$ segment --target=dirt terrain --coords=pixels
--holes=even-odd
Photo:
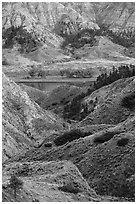
[[[3,2],[2,9],[2,122],[2,202],[135,202],[135,58],[135,4],[131,2],[51,2]],[[70,83],[60,84],[52,90],[33,85],[28,86],[24,83],[17,83],[23,80],[37,82],[42,80],[61,81],[65,80]]]

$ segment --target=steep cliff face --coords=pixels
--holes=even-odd
[[[47,111],[43,111],[36,103],[31,100],[25,91],[16,84],[3,75],[3,115],[3,151],[5,158],[10,157],[22,151],[35,145],[35,143],[45,137],[51,132],[53,131],[57,131],[62,129],[62,121],[56,116]]]

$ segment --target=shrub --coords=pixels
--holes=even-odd
[[[35,76],[35,72],[32,68],[28,73],[30,77],[34,77]]]
[[[79,137],[84,137],[84,134],[81,130],[77,129],[72,129],[71,131],[67,132],[66,132],[60,136],[55,139],[54,141],[55,145],[60,146],[66,144],[67,142],[71,142],[72,141],[81,138]]]
[[[110,139],[114,137],[114,135],[118,133],[119,132],[106,132],[106,133],[99,136],[95,137],[93,141],[95,142],[93,143],[103,143],[110,140]]]
[[[42,77],[41,78],[43,77],[44,79],[45,75],[45,71],[43,70],[39,70],[38,73],[38,77]]]
[[[128,138],[122,138],[118,140],[117,143],[118,146],[124,146],[128,144],[129,140]]]
[[[122,106],[131,110],[134,110],[135,106],[135,92],[133,92],[123,98],[121,104]]]
[[[58,187],[58,189],[62,191],[76,194],[82,191],[77,187],[76,187],[71,184],[66,184],[66,185]]]
[[[44,147],[52,147],[52,143],[50,142],[46,142],[48,143],[44,143]]]
[[[2,65],[9,65],[9,64],[6,59],[3,59],[2,61]]]
[[[60,136],[55,139],[54,142],[57,146],[60,146],[67,143],[68,142],[70,142],[77,139],[82,138],[83,138],[92,134],[92,133],[88,131],[89,132],[84,132],[79,129],[72,129],[71,131],[67,132],[66,132]]]
[[[32,202],[40,202],[38,199],[34,198],[33,197]]]
[[[23,185],[23,184],[22,180],[21,180],[14,175],[16,174],[12,174],[10,180],[10,182],[9,187],[13,189],[14,193],[14,198],[16,198],[17,192],[17,190],[21,189]]]

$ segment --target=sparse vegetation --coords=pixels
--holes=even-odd
[[[28,77],[35,78],[45,78],[46,76],[46,72],[43,70],[37,68],[36,70],[36,68],[32,68],[28,73]]]
[[[118,146],[124,146],[128,144],[129,140],[128,138],[122,138],[118,140],[117,143]]]
[[[48,143],[44,143],[43,146],[46,147],[52,147],[52,143],[50,142],[46,142]]]
[[[113,136],[119,132],[106,132],[106,133],[99,136],[95,137],[93,141],[94,141],[94,143],[100,144],[108,141],[112,138],[115,137]]]
[[[131,110],[134,110],[135,106],[135,92],[131,92],[131,93],[124,97],[122,100],[121,104],[122,106]]]
[[[92,78],[93,74],[92,68],[91,70],[90,68],[88,69],[75,70],[71,69],[62,70],[61,69],[60,74],[62,77],[64,76],[68,78]]]
[[[63,33],[63,35],[60,33],[61,36],[64,37],[64,40],[61,46],[62,49],[64,49],[69,45],[72,49],[71,48],[71,52],[73,55],[73,50],[84,46],[86,44],[90,44],[90,46],[93,46],[94,45],[96,41],[95,37],[96,31],[92,29],[86,29],[88,28],[80,30],[76,33],[68,34],[66,32],[65,36]]]
[[[40,44],[39,40],[30,32],[27,31],[24,26],[21,25],[21,26],[16,27],[12,25],[12,26],[4,30],[3,29],[2,37],[4,41],[3,48],[11,48],[16,44],[17,44],[21,47],[18,48],[21,53],[27,52],[27,53],[31,51],[32,50],[37,49],[37,48]]]
[[[130,77],[135,76],[135,66],[133,65],[127,66],[129,65],[121,65],[121,66],[116,69],[113,65],[113,71],[108,74],[106,73],[99,75],[94,83],[94,85],[90,85],[86,92],[83,92],[75,97],[72,101],[69,101],[66,105],[65,103],[63,114],[64,119],[71,119],[80,121],[81,120],[85,118],[89,113],[86,103],[84,107],[82,104],[82,100],[85,99],[83,98],[89,95],[94,91],[102,87],[110,84],[117,80],[122,78],[126,78]],[[122,100],[122,106],[124,106],[130,109],[134,108],[134,96],[129,96]],[[83,112],[80,111],[83,109]]]
[[[85,137],[92,134],[91,132],[84,132],[79,129],[73,129],[68,132],[65,132],[65,133],[58,137],[54,140],[55,145],[60,146],[66,144],[68,142],[70,142],[77,139]]]
[[[127,78],[130,77],[135,76],[135,67],[134,65],[130,65],[130,67],[127,65],[121,65],[120,68],[119,66],[117,70],[113,65],[113,71],[108,74],[106,73],[99,75],[94,83],[95,90],[96,89],[98,89],[106,85],[108,85],[119,79],[123,78]]]
[[[112,41],[113,43],[121,45],[127,48],[132,47],[136,46],[135,45],[135,30],[130,30],[124,29],[126,30],[122,30],[118,31],[120,30],[114,31],[109,29],[106,25],[102,24],[101,26],[100,24],[100,30],[96,32],[98,32],[97,35],[103,35],[109,37]]]
[[[67,132],[66,132],[62,135],[58,137],[54,140],[55,145],[60,146],[60,145],[64,145],[65,143],[70,142],[74,140],[79,139],[79,138],[84,136],[83,132],[82,132],[78,129],[72,129],[71,131]]]
[[[23,187],[23,183],[21,179],[17,178],[15,174],[12,174],[10,179],[10,183],[9,186],[12,190],[13,189],[14,193],[14,197],[16,200],[17,192],[17,191],[21,189]]]
[[[57,188],[62,191],[76,194],[82,191],[77,187],[76,187],[72,184],[68,184],[64,185]]]
[[[3,59],[2,61],[2,65],[4,65],[8,66],[9,64],[6,59]]]

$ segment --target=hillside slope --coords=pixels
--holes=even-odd
[[[134,55],[135,49],[135,2],[2,2],[2,67],[3,71],[2,80],[2,106],[2,149],[3,162],[2,167],[2,196],[3,202],[113,202],[135,202],[135,79],[134,75],[135,61]],[[23,183],[22,187],[15,190],[13,185],[9,185],[13,176],[20,179]],[[29,86],[23,85],[20,79],[26,79]],[[53,82],[57,80],[56,85],[51,87],[48,81]],[[69,84],[60,86],[61,82]],[[20,82],[16,84],[14,80]]]
[[[48,162],[38,162],[29,162],[19,163],[21,162],[12,163],[12,165],[8,165],[4,167],[3,172],[3,202],[60,202],[72,202],[81,201],[85,202],[92,201],[101,201],[100,197],[96,195],[96,194],[89,186],[75,165],[68,161]],[[14,172],[23,182],[23,188],[17,192],[17,198],[15,199],[13,194],[12,189],[9,188],[8,184],[10,176]]]
[[[126,30],[134,30],[135,20],[135,3],[133,2],[105,2],[101,3],[93,3],[97,22],[100,25],[106,25],[111,29],[115,31]]]
[[[18,153],[27,148],[34,146],[34,143],[43,138],[51,132],[61,130],[62,128],[62,121],[55,115],[47,111],[42,110],[36,103],[31,100],[25,91],[16,84],[10,80],[4,75],[3,76],[3,93],[2,91],[3,97],[2,96],[3,102],[3,134],[3,152],[6,157],[10,157]]]
[[[103,123],[108,124],[116,124],[125,120],[130,114],[134,114],[134,111],[131,110],[129,104],[129,108],[127,107],[122,106],[122,102],[123,98],[129,95],[133,95],[133,105],[134,107],[135,94],[134,96],[135,88],[135,81],[134,77],[130,77],[130,78],[118,80],[107,86],[105,86],[93,92],[90,96],[86,97],[83,101],[83,104],[87,104],[88,110],[91,113],[81,122],[80,123],[81,125],[94,124],[99,124]]]
[[[93,117],[94,111],[89,118],[91,117],[92,121],[87,119],[78,124],[77,123],[77,128],[84,129],[85,132],[90,130],[89,136],[79,137],[80,138],[74,137],[70,143],[68,138],[67,134],[64,139],[65,142],[62,145],[60,138],[63,140],[63,135],[56,136],[54,140],[55,144],[51,149],[47,149],[45,139],[45,146],[44,144],[39,148],[31,150],[19,156],[17,156],[8,161],[9,164],[14,161],[24,162],[26,161],[30,162],[35,160],[36,161],[41,161],[68,160],[72,161],[78,168],[92,189],[93,188],[99,195],[106,196],[112,196],[117,197],[120,201],[121,199],[134,201],[134,189],[135,159],[135,128],[134,105],[131,110],[127,107],[122,107],[120,102],[126,96],[133,91],[134,87],[134,77],[127,79],[122,79],[115,82],[108,86],[102,88],[92,93],[85,101],[88,102],[88,99],[93,99],[93,96],[98,98],[98,106],[95,111],[97,115]],[[104,111],[103,107],[107,107],[109,109]],[[111,104],[109,99],[111,98]],[[87,123],[88,125],[88,130],[87,127]]]

